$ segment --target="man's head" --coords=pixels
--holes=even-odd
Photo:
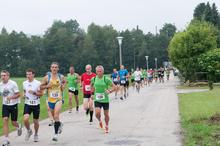
[[[26,70],[26,76],[29,81],[32,81],[33,80],[35,75],[35,71],[32,69],[30,68]]]
[[[116,67],[115,69],[114,67],[113,72],[116,73],[117,71]]]
[[[120,68],[122,71],[124,69],[124,65],[121,65]]]
[[[99,75],[103,75],[104,73],[104,67],[102,65],[98,65],[96,68],[96,74]]]
[[[86,65],[85,69],[87,73],[91,73],[92,69],[92,67],[89,63],[88,65]]]
[[[74,66],[70,66],[69,71],[72,75],[73,74],[75,70],[74,71]]]
[[[8,81],[10,77],[10,73],[6,70],[2,70],[1,73],[1,79],[3,82],[7,82]]]
[[[59,64],[57,62],[53,62],[52,61],[51,66],[50,68],[52,73],[55,74],[58,72],[59,68]]]

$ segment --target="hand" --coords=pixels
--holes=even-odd
[[[10,101],[11,99],[11,97],[9,95],[7,98],[7,101]]]
[[[27,92],[33,95],[35,94],[35,92],[31,90],[30,90]]]
[[[51,88],[52,87],[52,83],[51,85],[50,83],[46,85],[46,89]]]
[[[112,92],[109,90],[104,91],[108,94],[110,94]]]

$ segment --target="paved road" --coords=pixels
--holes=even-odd
[[[112,99],[110,106],[110,133],[106,134],[98,128],[98,124],[96,119],[93,125],[89,125],[88,120],[81,108],[81,112],[77,113],[74,112],[70,114],[66,112],[62,114],[61,118],[64,124],[64,128],[63,133],[59,137],[59,142],[52,142],[51,140],[53,133],[53,127],[48,127],[48,119],[41,122],[39,135],[40,141],[34,144],[32,136],[29,142],[24,142],[25,130],[24,133],[21,137],[17,137],[15,132],[11,133],[12,146],[25,146],[29,145],[58,146],[177,146],[181,145],[181,140],[179,124],[179,119],[178,100],[175,87],[176,81],[173,77],[170,81],[163,84],[155,83],[148,87],[141,88],[140,94],[134,92],[132,88],[130,90],[130,95],[127,99],[123,101]]]

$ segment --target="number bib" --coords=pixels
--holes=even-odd
[[[121,80],[121,83],[124,84],[127,82],[125,80]]]
[[[96,93],[95,96],[96,96],[96,100],[101,100],[105,99],[105,94],[103,93]]]
[[[73,87],[69,87],[69,90],[74,92],[76,89]]]
[[[89,85],[85,85],[85,91],[91,91],[91,86]]]
[[[7,100],[7,97],[4,97],[4,101],[3,101],[5,105],[10,104],[10,100]]]
[[[52,90],[50,94],[50,96],[51,98],[55,98],[56,99],[60,97],[60,93],[59,90]]]
[[[119,80],[116,78],[114,78],[113,81],[116,82]]]
[[[26,104],[31,105],[38,105],[39,103],[39,101],[35,100],[28,100],[27,99]]]

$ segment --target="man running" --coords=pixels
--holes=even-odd
[[[75,70],[73,66],[70,66],[69,71],[71,72],[67,74],[68,91],[69,93],[69,113],[73,112],[72,111],[72,98],[74,94],[76,105],[76,111],[78,111],[79,107],[78,92],[79,94],[78,87],[78,83],[80,82],[80,78],[78,74],[74,72],[76,71]]]
[[[21,136],[22,132],[22,125],[17,122],[18,114],[18,103],[20,103],[20,93],[16,82],[9,79],[10,78],[10,74],[8,71],[4,70],[2,71],[1,72],[1,78],[2,82],[0,84],[0,91],[2,98],[2,109],[3,127],[4,138],[3,141],[3,146],[10,146],[9,133],[9,116],[11,116],[11,120],[12,124],[17,130],[17,135],[20,136]]]
[[[139,69],[138,66],[136,70],[134,73],[134,78],[137,91],[139,93],[141,85],[142,79],[141,81],[142,73]]]
[[[39,124],[40,106],[40,96],[44,95],[43,94],[43,93],[40,89],[41,82],[35,79],[34,80],[35,75],[35,71],[32,69],[28,69],[27,68],[26,73],[27,80],[23,82],[23,87],[25,100],[24,111],[24,124],[27,130],[27,134],[25,137],[25,141],[28,141],[30,137],[33,133],[30,127],[29,118],[31,114],[32,112],[33,114],[33,120],[35,132],[34,137],[34,142],[38,142],[38,134]]]
[[[84,100],[83,103],[84,109],[86,110],[86,114],[87,116],[90,112],[90,119],[89,121],[91,125],[93,121],[93,100],[91,98],[91,93],[92,95],[91,88],[91,79],[96,76],[96,74],[92,72],[92,66],[90,65],[86,65],[86,72],[82,74],[81,79],[81,85],[83,89]]]
[[[105,127],[105,133],[109,133],[109,98],[108,94],[112,93],[115,89],[115,85],[112,83],[111,79],[103,75],[104,74],[104,70],[103,66],[100,65],[96,67],[96,71],[97,75],[96,77],[92,78],[91,82],[91,86],[94,92],[93,98],[94,98],[95,109],[95,113],[97,120],[98,118],[100,128],[101,128],[102,130],[103,126],[101,118],[101,111],[102,107],[104,111]],[[109,89],[110,88],[112,89]]]
[[[167,80],[168,81],[169,81],[170,73],[170,68],[167,68],[165,74],[166,72]]]
[[[120,88],[121,96],[120,98],[122,101],[125,97],[126,99],[126,78],[128,78],[128,72],[125,68],[124,70],[124,66],[122,64],[120,67],[120,71],[118,72],[119,74],[120,84]],[[123,97],[124,94],[124,98]]]
[[[112,80],[115,86],[116,86],[115,97],[117,100],[117,95],[119,88],[119,73],[118,75],[117,69],[113,69],[113,73],[111,75]]]
[[[57,62],[53,62],[50,67],[51,71],[43,78],[40,88],[41,86],[41,90],[47,89],[48,100],[48,104],[53,116],[54,121],[54,129],[55,133],[52,139],[54,141],[58,141],[58,133],[60,134],[62,131],[62,124],[59,117],[61,111],[63,99],[63,92],[65,88],[66,82],[64,76],[58,73],[59,68],[59,64]]]

